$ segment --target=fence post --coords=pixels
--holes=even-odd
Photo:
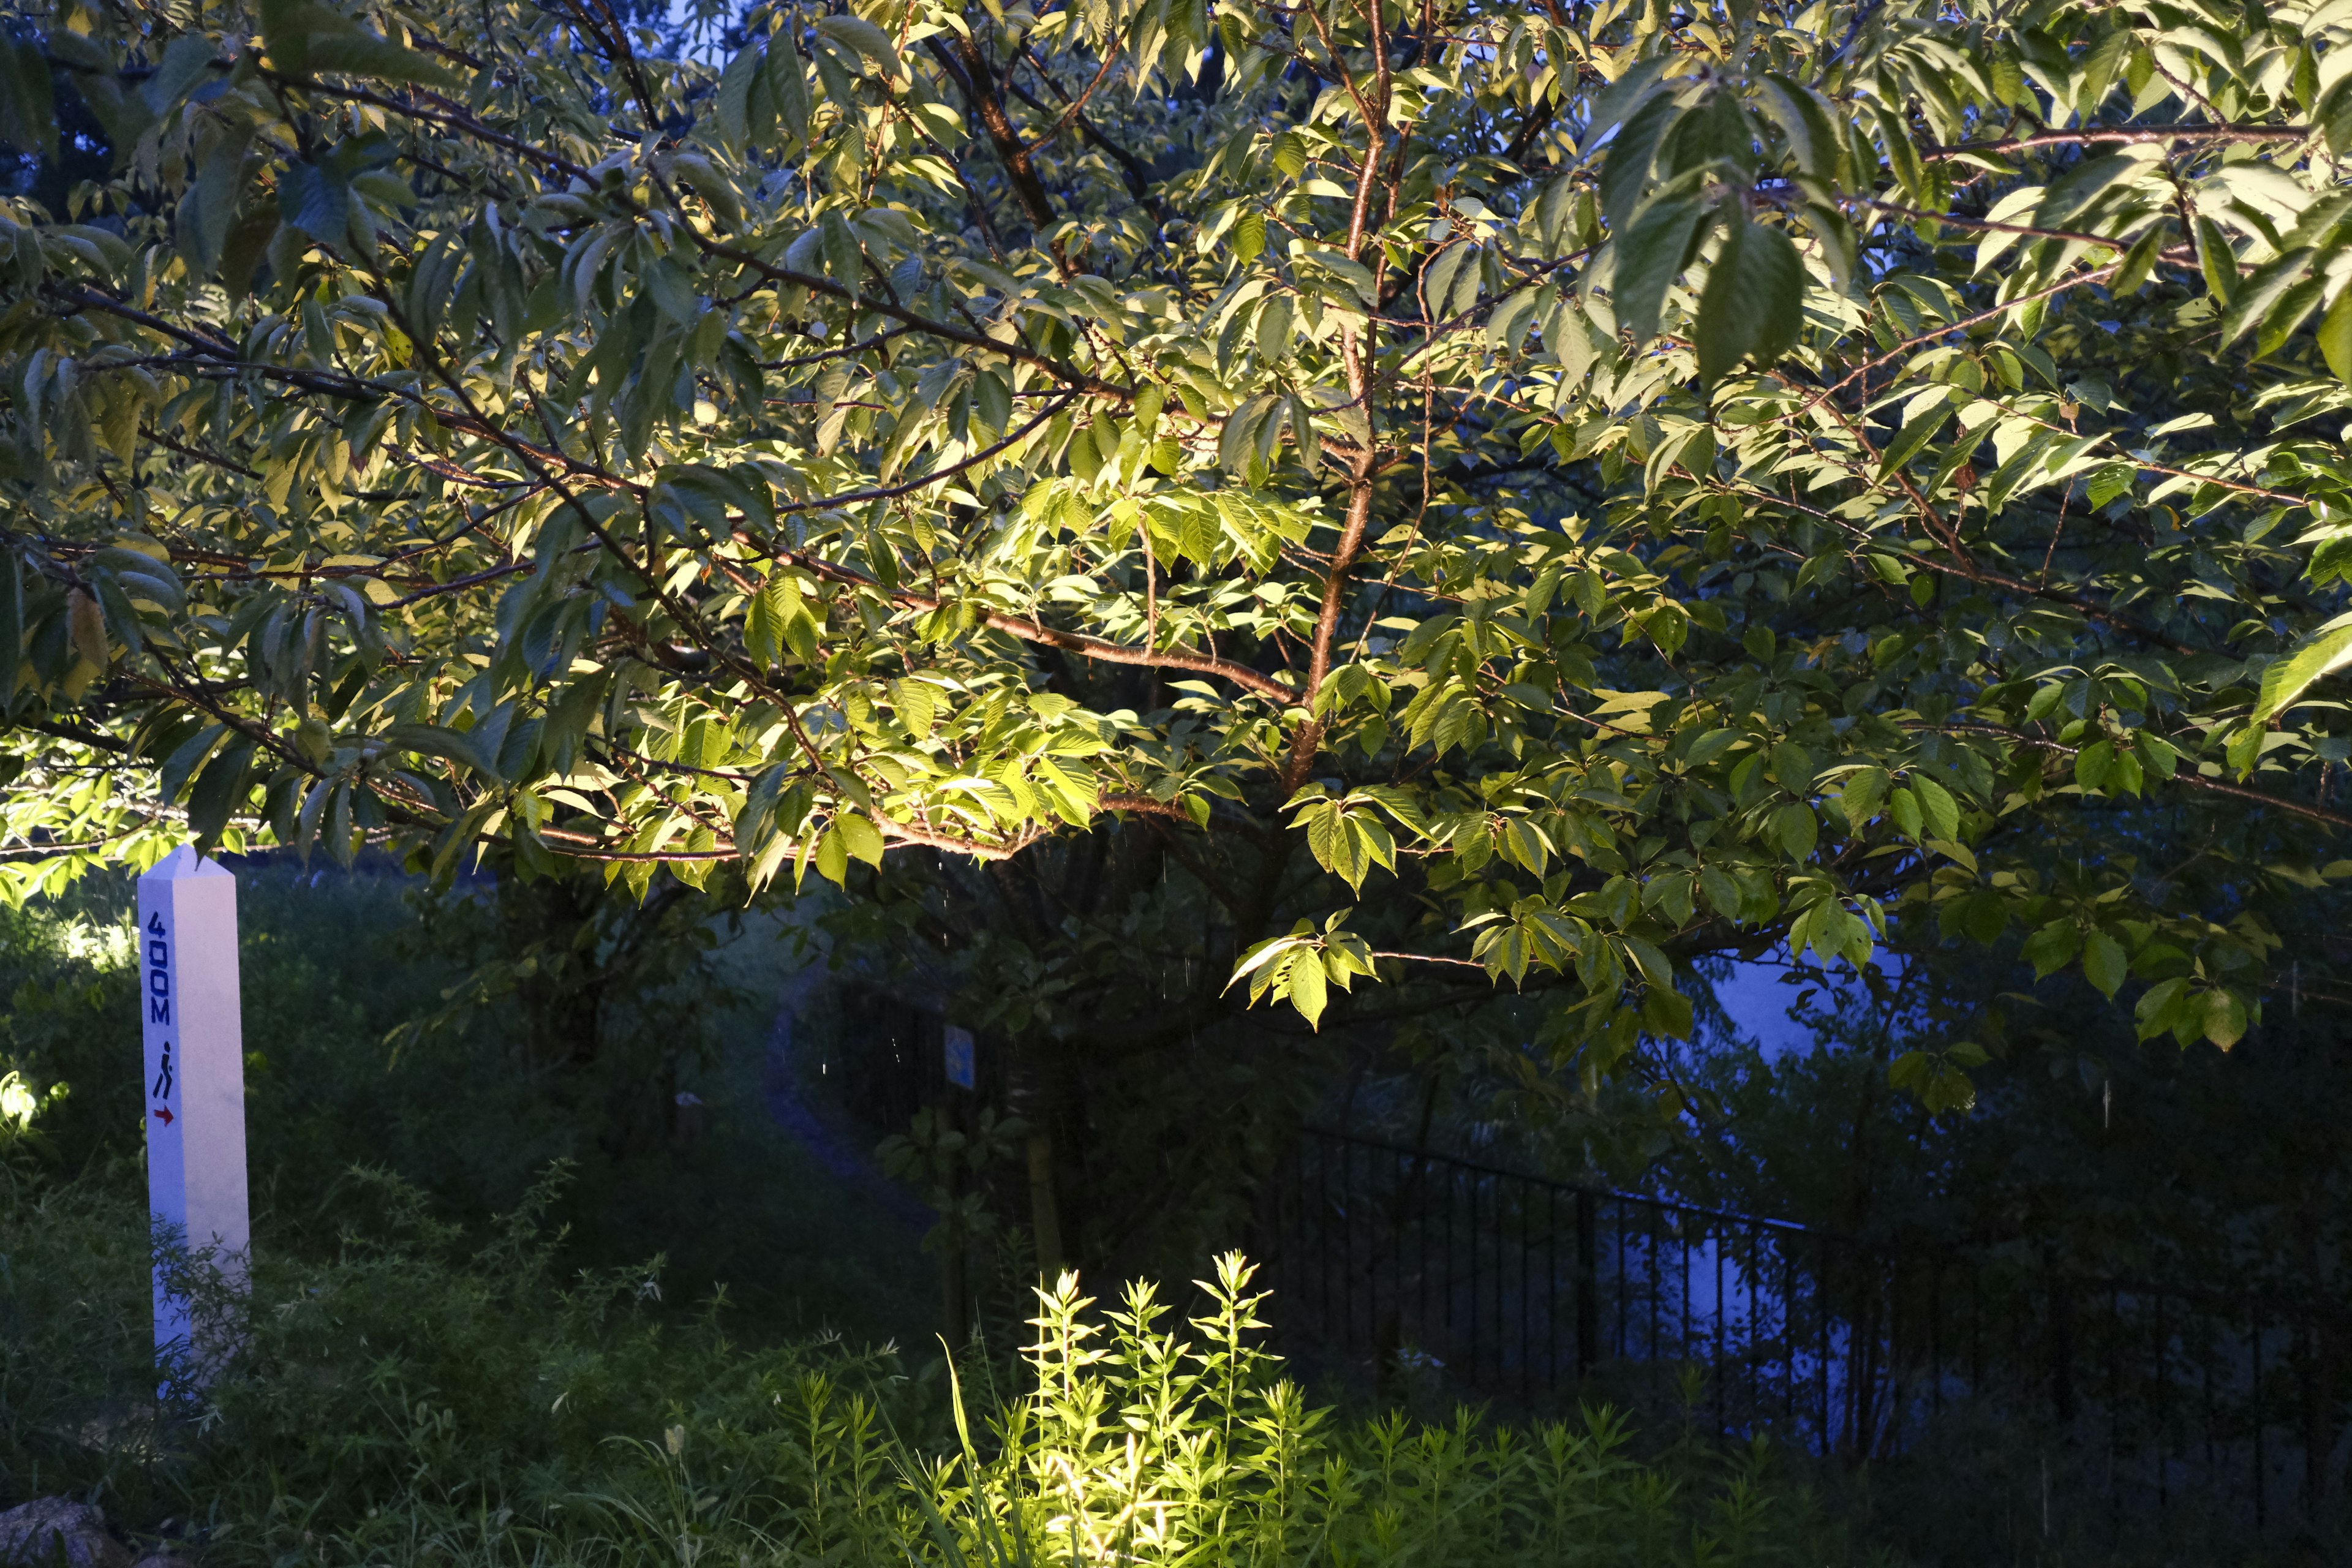
[[[2054,1410],[2061,1425],[2071,1429],[2075,1411],[2073,1381],[2073,1307],[2071,1289],[2063,1278],[2053,1278],[2050,1290],[2050,1309],[2053,1364],[2053,1387]]]
[[[2255,1520],[2258,1538],[2267,1532],[2267,1453],[2266,1436],[2267,1414],[2264,1396],[2263,1358],[2263,1328],[2260,1300],[2256,1298],[2250,1302],[2250,1360],[2255,1492]]]
[[[2298,1362],[2297,1377],[2304,1429],[2304,1508],[2306,1514],[2315,1514],[2324,1487],[2324,1468],[2332,1443],[2325,1409],[2333,1401],[2323,1397],[2320,1389],[2324,1384],[2333,1384],[2319,1363],[2321,1350],[2320,1340],[2308,1318],[2299,1321],[2294,1334],[2294,1351]]]
[[[1819,1321],[1819,1351],[1817,1360],[1818,1395],[1822,1457],[1834,1457],[1837,1447],[1832,1416],[1831,1364],[1833,1350],[1832,1318],[1832,1258],[1830,1238],[1824,1234],[1818,1238],[1819,1268],[1815,1308]]]
[[[1575,1194],[1577,1243],[1576,1305],[1578,1368],[1580,1380],[1591,1375],[1597,1363],[1598,1313],[1597,1254],[1597,1200],[1591,1192],[1580,1190]]]
[[[944,1173],[944,1187],[949,1205],[941,1224],[940,1278],[943,1335],[950,1356],[961,1355],[969,1347],[971,1333],[971,1303],[968,1245],[959,1198],[963,1180],[961,1162],[950,1163]],[[950,1131],[963,1132],[962,1109],[951,1095],[940,1110]]]

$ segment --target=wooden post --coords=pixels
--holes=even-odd
[[[1580,1190],[1574,1194],[1577,1232],[1577,1270],[1575,1281],[1575,1302],[1578,1356],[1577,1367],[1580,1380],[1591,1378],[1598,1363],[1599,1313],[1597,1199],[1591,1192]]]
[[[247,1279],[249,1225],[235,878],[184,846],[139,879],[137,900],[151,1218],[170,1244],[185,1246],[189,1262],[240,1290]],[[200,1344],[205,1327],[194,1321],[194,1307],[159,1257],[154,1272],[154,1331],[158,1359],[202,1362],[215,1348]]]
[[[1045,1287],[1054,1286],[1065,1267],[1053,1166],[1053,1152],[1050,1137],[1041,1123],[1031,1130],[1026,1142],[1027,1168],[1031,1191],[1034,1240],[1038,1271]]]
[[[958,1211],[952,1208],[945,1222],[946,1244],[942,1250],[944,1335],[952,1354],[961,1354],[969,1343],[971,1329],[970,1243]],[[940,1110],[951,1129],[971,1136],[974,1131],[971,1105],[976,1084],[976,1047],[971,1031],[950,1024],[942,1028],[942,1064],[946,1086]],[[960,1160],[951,1164],[946,1177],[950,1205],[962,1192],[962,1163]]]

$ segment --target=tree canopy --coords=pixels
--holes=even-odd
[[[911,851],[1006,861],[1116,819],[1149,821],[1188,865],[1226,843],[1302,842],[1326,878],[1302,918],[1275,869],[1218,896],[1256,912],[1234,982],[1318,1020],[1338,989],[1444,965],[1543,992],[1555,1058],[1605,1076],[1643,1035],[1688,1031],[1676,975],[1700,954],[1769,948],[1863,963],[1895,919],[1979,942],[2021,926],[2027,959],[2130,997],[2141,1034],[2231,1044],[2249,1027],[2280,937],[2247,899],[2338,878],[2331,785],[2352,744],[2328,672],[2352,658],[2352,473],[2336,428],[2352,401],[2351,4],[2117,4],[1134,0],[706,8],[667,41],[598,0],[62,4],[11,7],[0,117],[24,173],[0,207],[0,646],[16,660],[5,705],[6,895],[56,888],[99,858],[152,858],[178,839],[352,854],[387,842],[441,876],[488,848],[526,877],[587,864],[641,895],[656,876],[752,889]],[[1929,1105],[1966,1100],[1960,1048],[1904,1068]]]

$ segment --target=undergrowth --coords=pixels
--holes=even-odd
[[[666,1289],[698,1300],[723,1280],[740,1316],[780,1334],[847,1323],[877,1340],[928,1324],[933,1277],[912,1228],[775,1125],[765,1100],[772,984],[803,962],[782,923],[754,920],[710,949],[708,960],[739,1005],[663,1015],[660,1062],[624,1050],[565,1076],[529,1058],[515,998],[486,1004],[443,1027],[417,1032],[399,1026],[450,1008],[445,997],[499,951],[487,885],[428,901],[408,879],[378,871],[308,871],[282,859],[237,865],[249,1175],[266,1255],[330,1256],[375,1199],[340,1173],[361,1164],[393,1172],[430,1195],[432,1214],[476,1231],[520,1203],[540,1172],[568,1160],[574,1174],[542,1218],[563,1226],[561,1270],[615,1267],[664,1251]],[[92,875],[66,898],[0,911],[0,1080],[14,1073],[39,1105],[11,1157],[54,1177],[137,1163],[142,1147],[131,878]],[[603,1106],[614,1097],[659,1100],[681,1089],[701,1100],[696,1135],[621,1148],[599,1135]]]
[[[369,1200],[330,1258],[257,1262],[251,1300],[222,1310],[233,1345],[198,1394],[156,1403],[143,1209],[121,1180],[39,1181],[0,1166],[0,1503],[60,1492],[101,1502],[120,1529],[172,1542],[210,1568],[370,1564],[915,1564],[953,1568],[1040,1564],[1820,1564],[1846,1559],[1799,1492],[1772,1479],[1763,1448],[1724,1455],[1692,1443],[1637,1463],[1620,1421],[1594,1411],[1574,1424],[1511,1429],[1466,1414],[1446,1424],[1341,1419],[1312,1408],[1257,1342],[1270,1305],[1239,1258],[1220,1259],[1189,1322],[1142,1285],[1099,1311],[1070,1276],[1042,1294],[1033,1338],[1019,1353],[962,1361],[818,1338],[764,1347],[732,1338],[727,1312],[657,1310],[659,1268],[562,1273],[557,1237],[542,1226],[551,1179],[480,1242],[469,1242],[414,1189],[381,1174],[352,1178]]]

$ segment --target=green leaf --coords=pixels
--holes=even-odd
[[[55,158],[58,149],[58,123],[49,64],[36,38],[25,36],[11,42],[0,40],[0,138],[19,150]],[[120,142],[126,132],[134,140],[140,128],[127,118],[106,114],[102,101],[91,101]],[[110,60],[99,68],[111,71]],[[60,47],[61,56],[71,52]]]
[[[783,126],[804,149],[809,144],[814,105],[799,50],[788,33],[772,37],[766,58],[765,72],[767,83]]]
[[[284,223],[323,243],[339,246],[346,243],[352,195],[347,179],[339,171],[310,163],[298,162],[289,164],[278,176],[278,194],[279,215]]]
[[[1826,184],[1835,186],[1843,172],[1844,158],[1842,140],[1818,96],[1789,77],[1769,74],[1759,79],[1759,99],[1766,111],[1786,137],[1801,171]]]
[[[1642,103],[1608,146],[1600,178],[1602,214],[1611,229],[1622,234],[1649,183],[1649,174],[1660,143],[1671,123],[1681,115],[1681,110],[1672,94],[1661,93]]]
[[[540,751],[549,773],[566,775],[574,770],[590,727],[609,687],[612,676],[601,670],[574,680],[549,705]]]
[[[2203,1030],[2206,1039],[2226,1051],[2244,1037],[2249,1022],[2249,1013],[2243,999],[2233,990],[2217,988],[2207,994]]]
[[[2236,290],[2238,277],[2236,258],[2221,228],[2210,219],[2200,216],[2195,223],[2199,263],[2211,296],[2220,304],[2226,307]]]
[[[2036,979],[2044,978],[2071,963],[2082,950],[2082,932],[2073,919],[2062,919],[2047,921],[2029,936],[2021,950],[2021,955],[2034,966]]]
[[[1916,204],[1933,200],[1933,193],[1927,189],[1923,161],[1898,105],[1901,97],[1875,100],[1870,105],[1872,118],[1876,121],[1888,166],[1892,169],[1905,193]],[[1863,165],[1869,168],[1876,160],[1872,160]]]
[[[102,669],[111,661],[107,618],[100,602],[93,595],[81,588],[75,588],[68,594],[68,640],[76,654],[89,666]]]
[[[1977,1098],[1973,1082],[1954,1058],[1957,1053],[1912,1050],[1900,1055],[1889,1065],[1889,1085],[1912,1094],[1929,1113],[1971,1110]]]
[[[2130,463],[2108,465],[2095,475],[2086,488],[2088,500],[2094,510],[2101,510],[2118,498],[2130,492],[2137,479],[2138,470]]]
[[[2340,159],[2352,150],[2352,76],[2339,76],[2315,109],[2313,119],[2321,125],[2326,141],[2332,153]]]
[[[2108,185],[2138,174],[2151,165],[2143,158],[2121,152],[2084,158],[2047,187],[2032,216],[2032,227],[2054,228],[2065,226],[2071,218]]]
[[[1313,949],[1303,949],[1295,952],[1286,972],[1287,998],[1295,1009],[1319,1033],[1319,1020],[1326,1009],[1328,997],[1325,970],[1321,954]]]
[[[1890,776],[1886,769],[1874,765],[1863,768],[1847,776],[1839,797],[1841,807],[1852,830],[1857,832],[1876,814],[1889,786]]]
[[[325,71],[367,77],[391,82],[453,88],[459,86],[446,68],[425,55],[398,46],[337,11],[310,0],[262,0],[257,9],[270,62],[279,70],[299,79]]]
[[[2259,695],[2249,721],[2252,726],[2263,726],[2288,709],[2316,681],[2352,663],[2352,614],[2329,621],[2288,656],[2272,663],[2263,672]]]
[[[1911,788],[1898,785],[1889,795],[1888,811],[1902,832],[1916,841],[1923,836],[1924,819],[1918,797]]]
[[[1881,456],[1877,476],[1883,480],[1900,471],[1949,425],[1955,412],[1951,404],[1944,403],[1915,417],[1887,444]]]
[[[2117,74],[2135,44],[2135,31],[2127,25],[2117,24],[2098,38],[2084,59],[2074,105],[2083,124],[2092,123],[2112,88]]]
[[[1456,278],[1465,264],[1475,265],[1480,249],[1475,244],[1457,243],[1442,249],[1430,265],[1424,276],[1423,293],[1427,302],[1430,321],[1444,321],[1450,315],[1448,305]]]
[[[1266,226],[1265,215],[1255,207],[1242,212],[1233,226],[1233,244],[1236,254],[1244,264],[1254,260],[1265,248]]]
[[[191,790],[188,802],[189,826],[202,854],[215,847],[232,816],[245,800],[249,782],[249,763],[257,745],[251,738],[237,736],[212,760]]]
[[[1652,95],[1671,60],[1667,56],[1654,53],[1635,61],[1593,100],[1591,116],[1581,142],[1581,151],[1588,156],[1628,119],[1654,101]]]
[[[2179,752],[2163,738],[2144,730],[2134,737],[2133,748],[2147,773],[2162,779],[2170,779],[2175,775]]]
[[[1803,803],[1790,803],[1780,807],[1774,813],[1772,820],[1774,836],[1791,859],[1801,861],[1811,858],[1818,841],[1819,824],[1812,808]]]
[[[309,68],[311,72],[333,72],[373,79],[382,82],[449,88],[458,85],[448,70],[426,55],[403,47],[373,34],[355,28],[350,32],[313,38],[309,48]]]
[[[1285,936],[1265,940],[1253,947],[1237,964],[1226,984],[1226,990],[1240,980],[1271,965],[1268,975],[1278,973],[1280,967],[1276,962],[1300,946],[1305,940],[1299,932],[1311,928],[1303,921],[1298,929]]]
[[[1709,906],[1719,917],[1728,921],[1738,921],[1742,901],[1737,882],[1718,866],[1710,865],[1701,868],[1699,883]]]
[[[1819,771],[1818,763],[1805,747],[1792,741],[1782,741],[1770,749],[1769,761],[1772,776],[1783,789],[1800,797],[1810,796]]]
[[[2302,281],[2315,252],[2305,247],[2290,252],[2257,268],[2233,294],[2222,317],[2221,331],[2222,345],[2227,346],[2260,323],[2266,313]]]
[[[1729,226],[1701,299],[1696,334],[1702,383],[1710,385],[1743,360],[1752,355],[1760,366],[1769,367],[1795,343],[1802,329],[1803,264],[1794,246],[1780,230],[1762,227],[1736,214],[1727,220]]]
[[[1220,465],[1234,475],[1246,475],[1257,447],[1260,430],[1277,407],[1279,399],[1271,395],[1255,397],[1243,404],[1226,417],[1219,437]]]
[[[471,733],[432,725],[403,723],[391,726],[379,738],[385,750],[443,757],[493,779],[499,776],[491,758],[482,751]]]
[[[1539,290],[1530,288],[1517,290],[1495,308],[1491,315],[1487,333],[1487,341],[1490,347],[1502,352],[1516,352],[1536,313],[1541,296]]]
[[[816,847],[814,859],[816,868],[822,877],[838,886],[845,887],[849,855],[846,838],[843,831],[844,817],[837,816],[828,826]]]
[[[750,145],[750,100],[752,87],[765,63],[765,52],[758,43],[750,43],[736,53],[721,74],[714,104],[722,135],[730,145],[740,149]]]
[[[1289,295],[1279,294],[1267,299],[1260,308],[1255,331],[1255,338],[1261,361],[1270,366],[1288,357],[1292,348],[1293,303]]]
[[[1944,786],[1923,774],[1915,773],[1911,777],[1911,787],[1916,795],[1929,836],[1948,840],[1958,839],[1959,827],[1959,816],[1956,800]]]
[[[918,738],[928,737],[937,723],[940,689],[923,679],[903,679],[890,682],[893,704],[903,724]]]
[[[2128,965],[2124,948],[2115,938],[2103,931],[2095,931],[2085,940],[2082,961],[2085,977],[2105,995],[2112,999],[2126,977]]]
[[[2103,739],[2081,749],[2075,755],[2074,771],[2078,787],[2085,794],[2095,794],[2106,778],[2115,756],[2115,747],[2110,740]]]
[[[2120,298],[2135,294],[2150,278],[2159,258],[2167,233],[2166,225],[2159,222],[2151,225],[2126,252],[2120,267],[2109,287],[2112,295]]]
[[[2175,1006],[2183,997],[2189,984],[2187,977],[2176,977],[2158,983],[2143,994],[2135,1008],[2136,1027],[2138,1038],[2145,1041],[2173,1027]]]
[[[2347,287],[2337,296],[2324,317],[2317,332],[2317,343],[2329,368],[2342,382],[2352,383],[2352,287]]]
[[[853,298],[861,296],[864,285],[863,251],[860,241],[838,210],[828,210],[821,219],[820,231],[827,272],[835,282],[847,290]]]
[[[898,52],[887,35],[873,23],[850,14],[821,16],[814,22],[815,30],[865,56],[887,75],[895,78],[907,74]]]
[[[202,32],[191,31],[181,34],[166,47],[152,75],[139,88],[140,96],[152,116],[161,117],[176,104],[188,89],[206,75],[215,55],[213,41]]]
[[[1686,196],[1656,202],[1646,207],[1618,242],[1612,282],[1612,301],[1620,324],[1629,330],[1637,346],[1655,336],[1666,292],[1683,272],[1699,237],[1701,222],[1710,211],[1697,197]]]
[[[1642,1005],[1642,1017],[1652,1033],[1670,1038],[1686,1040],[1692,1037],[1695,1015],[1692,1001],[1675,992],[1661,986],[1651,986],[1644,991]]]
[[[22,674],[25,635],[24,595],[21,561],[13,550],[0,549],[0,712],[11,710]]]
[[[885,852],[885,841],[882,834],[871,821],[862,816],[845,814],[835,818],[831,830],[839,834],[842,846],[848,855],[861,860],[877,868],[880,868]]]

